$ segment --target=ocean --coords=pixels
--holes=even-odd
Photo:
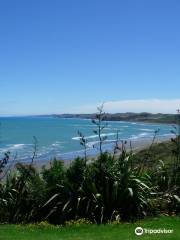
[[[90,120],[84,119],[66,119],[51,117],[0,117],[0,155],[3,156],[4,152],[9,151],[11,152],[11,159],[15,158],[19,161],[28,161],[32,158],[34,146],[33,141],[33,136],[37,137],[37,153],[36,160],[49,160],[54,158],[54,157],[66,160],[72,159],[78,156],[82,156],[84,152],[82,147],[79,142],[78,131],[80,131],[86,137],[87,141],[88,155],[95,155],[98,151],[98,140],[97,135],[95,135],[93,131],[96,127]],[[108,138],[103,145],[104,150],[112,151],[113,146],[116,139],[117,131],[119,131],[119,140],[140,140],[152,138],[155,130],[160,129],[157,138],[170,137],[171,135],[172,126],[167,124],[155,124],[131,122],[113,121],[108,121],[107,125],[102,134]]]

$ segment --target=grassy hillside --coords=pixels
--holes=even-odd
[[[172,151],[174,148],[174,146],[172,142],[171,141],[168,141],[164,142],[152,144],[154,145],[152,147],[141,150],[134,155],[134,161],[136,161],[138,162],[148,158],[149,159],[155,164],[156,164],[158,160],[163,160],[166,164],[171,163],[172,159]]]
[[[110,121],[131,121],[140,122],[157,123],[176,123],[177,117],[177,115],[175,114],[160,114],[162,113],[154,114],[149,113],[143,112],[145,113],[118,113],[112,114],[106,113],[105,116],[105,120]],[[54,117],[65,118],[81,118],[92,119],[96,118],[96,114],[63,114],[59,115],[53,115]]]

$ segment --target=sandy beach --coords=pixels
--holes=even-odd
[[[151,146],[153,139],[151,138],[146,138],[142,139],[133,139],[125,141],[128,142],[125,144],[127,151],[130,151],[132,149],[133,152],[137,152],[147,148]],[[41,169],[42,166],[44,166],[48,167],[53,159],[54,158],[47,160],[36,160],[35,158],[34,165],[37,169]],[[166,142],[170,141],[171,137],[173,137],[173,135],[169,136],[159,137],[157,136],[154,142],[154,144],[157,144],[162,142]],[[63,158],[55,158],[64,162],[65,166],[69,166],[73,160],[77,157],[78,157],[78,154],[71,159]],[[97,153],[95,154],[87,154],[87,156],[88,160],[97,158],[99,154]],[[84,150],[80,151],[79,152],[79,157],[84,157]],[[121,153],[120,149],[116,154],[117,155]],[[119,142],[119,147],[121,147],[121,142]],[[108,151],[111,153],[113,153],[113,151]],[[111,147],[112,149],[112,144]]]

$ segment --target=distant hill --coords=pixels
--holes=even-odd
[[[112,114],[106,113],[105,116],[105,120],[110,121],[128,121],[139,122],[158,123],[176,123],[178,114],[164,114],[160,113],[156,114],[148,113],[147,112],[137,113],[128,112],[126,113],[118,113]],[[94,114],[56,114],[52,115],[55,117],[62,118],[75,118],[94,119],[96,116],[95,112]]]

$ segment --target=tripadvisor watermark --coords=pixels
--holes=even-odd
[[[140,236],[144,234],[171,234],[173,233],[173,229],[169,229],[161,228],[154,229],[148,228],[136,227],[135,230],[135,234],[138,236]]]

